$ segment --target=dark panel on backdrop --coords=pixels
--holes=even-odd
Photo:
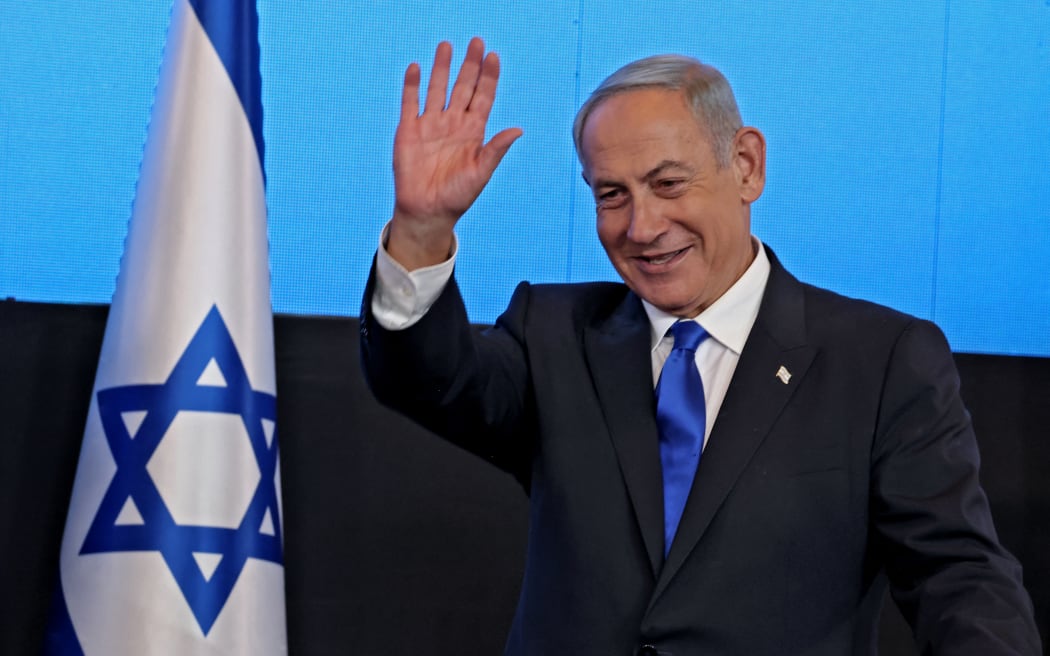
[[[365,656],[500,654],[516,600],[525,548],[527,499],[512,479],[375,403],[364,384],[358,362],[356,320],[280,316],[275,321],[279,424],[286,542],[286,580],[290,651],[295,656],[338,653]],[[36,654],[57,572],[57,556],[107,310],[100,306],[65,306],[0,301],[0,597],[0,654]],[[1050,423],[1050,359],[959,355],[964,396],[974,416],[984,458],[982,474],[1004,543],[1022,560],[1044,637],[1050,617],[1050,504],[1050,444],[1045,429]],[[892,609],[883,624],[882,653],[898,656],[914,652],[899,616]]]

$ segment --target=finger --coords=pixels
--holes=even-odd
[[[481,168],[490,176],[491,176],[513,144],[518,138],[522,136],[523,132],[520,128],[508,128],[493,136],[491,140],[484,146],[479,156]]]
[[[469,105],[477,84],[479,72],[481,71],[484,51],[484,43],[479,37],[473,37],[469,43],[466,55],[454,85],[448,107],[465,111]]]
[[[495,52],[489,52],[483,61],[478,81],[468,108],[469,112],[478,112],[483,120],[487,120],[490,111],[494,101],[500,70],[499,59]]]
[[[426,103],[424,111],[442,112],[445,106],[450,67],[452,48],[450,43],[444,41],[439,44],[435,53],[434,63],[429,82]]]
[[[420,69],[419,65],[415,63],[411,63],[406,70],[404,78],[403,90],[401,104],[401,121],[406,122],[417,117],[419,113],[419,101]]]

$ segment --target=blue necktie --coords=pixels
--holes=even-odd
[[[673,324],[671,331],[674,337],[674,346],[662,370],[655,392],[660,451],[664,489],[665,536],[664,551],[666,557],[674,537],[699,463],[706,425],[706,409],[703,385],[695,360],[696,349],[708,335],[700,325],[690,319]]]

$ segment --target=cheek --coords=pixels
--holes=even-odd
[[[596,221],[596,228],[599,239],[603,246],[608,250],[615,247],[625,233],[622,225],[614,213],[608,212],[603,212],[598,214]]]
[[[747,234],[747,227],[745,222],[731,210],[722,205],[712,203],[697,210],[694,214],[698,219],[689,226],[692,232],[701,238],[704,245],[703,249],[706,257],[718,257],[721,252],[728,248],[735,248],[742,236]]]

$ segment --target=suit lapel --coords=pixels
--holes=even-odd
[[[587,360],[617,456],[621,471],[636,517],[654,576],[659,572],[663,558],[663,531],[662,488],[650,356],[651,341],[649,323],[640,301],[635,294],[629,293],[608,319],[584,331],[584,343]]]
[[[803,291],[801,284],[782,268],[771,251],[767,250],[771,264],[771,272],[758,316],[743,350],[703,455],[673,544],[657,582],[651,602],[655,602],[706,531],[717,511],[804,377],[815,354],[815,349],[806,345],[805,336]],[[781,367],[791,374],[786,384],[777,375]]]

